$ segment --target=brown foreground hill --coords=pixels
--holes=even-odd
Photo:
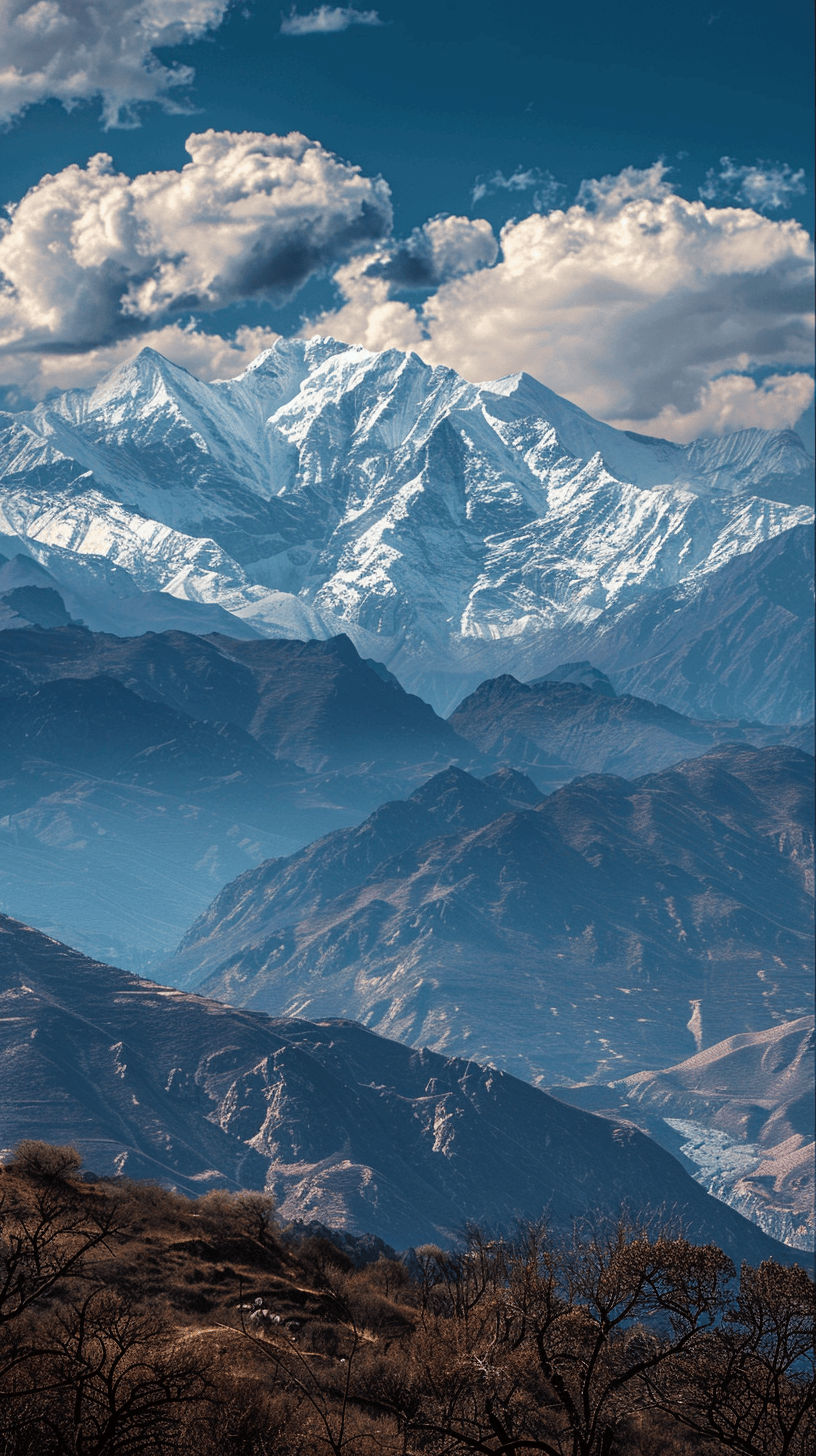
[[[214,1192],[195,1202],[148,1184],[81,1178],[74,1150],[24,1141],[0,1175],[0,1448],[6,1456],[346,1456],[366,1451],[385,1456],[521,1456],[669,1456],[736,1451],[752,1456],[806,1456],[816,1435],[812,1357],[813,1285],[804,1269],[767,1263],[739,1274],[716,1246],[693,1246],[676,1230],[594,1218],[560,1235],[539,1222],[520,1225],[513,1238],[489,1242],[475,1229],[455,1252],[425,1245],[400,1262],[385,1247],[347,1238],[345,1251],[324,1231],[280,1227],[266,1195]]]

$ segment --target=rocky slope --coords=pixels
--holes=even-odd
[[[657,771],[722,743],[739,742],[762,746],[781,741],[812,749],[812,734],[805,742],[802,729],[775,729],[743,721],[695,720],[631,694],[617,696],[607,676],[587,664],[563,664],[555,681],[547,678],[524,684],[509,675],[484,682],[460,704],[448,721],[458,734],[481,751],[530,774],[542,788],[562,784],[582,773],[609,773],[630,777]]]
[[[0,423],[0,530],[60,580],[74,576],[81,557],[99,577],[98,590],[80,573],[84,620],[101,627],[118,590],[119,617],[132,610],[133,630],[144,630],[139,593],[165,594],[232,613],[262,635],[321,637],[347,631],[363,655],[384,660],[406,684],[445,708],[482,678],[516,668],[519,650],[547,657],[541,671],[573,654],[567,640],[599,618],[685,584],[699,584],[726,564],[812,517],[809,457],[793,433],[748,431],[683,447],[610,429],[524,375],[477,386],[398,351],[377,354],[319,339],[279,342],[236,379],[205,385],[147,349],[88,392],[76,391]],[[772,720],[813,714],[804,700],[793,715],[771,704]],[[99,574],[99,559],[120,574],[118,584]]]
[[[770,1234],[802,1248],[813,1249],[816,1224],[814,1209],[814,1024],[812,1016],[780,1024],[766,1030],[735,1035],[664,1071],[642,1072],[610,1084],[559,1089],[558,1095],[573,1105],[633,1120],[681,1159],[707,1189],[752,1218]]]
[[[405,801],[386,804],[358,828],[337,832],[290,857],[257,867],[225,888],[161,970],[169,980],[230,1002],[281,1014],[350,1016],[405,1041],[488,1060],[537,1081],[606,1079],[680,1060],[694,1048],[811,1010],[812,860],[812,759],[795,749],[732,746],[632,782],[612,776],[583,777],[535,804],[536,791],[518,775],[480,782],[458,769],[439,774]]]
[[[718,572],[655,593],[651,598],[600,617],[583,639],[575,641],[576,655],[585,655],[614,673],[617,689],[646,696],[692,716],[758,719],[769,724],[813,719],[814,643],[813,530],[799,526],[725,564]]]
[[[158,986],[88,959],[7,917],[0,917],[0,1142],[6,1150],[25,1137],[77,1144],[88,1166],[99,1172],[149,1176],[196,1193],[217,1186],[271,1189],[285,1218],[319,1219],[332,1226],[378,1235],[399,1248],[428,1241],[451,1243],[467,1219],[495,1227],[549,1207],[556,1225],[595,1207],[663,1208],[686,1220],[691,1238],[718,1243],[737,1260],[796,1257],[733,1211],[705,1194],[670,1155],[636,1129],[572,1108],[501,1072],[399,1045],[346,1022],[275,1021]]]

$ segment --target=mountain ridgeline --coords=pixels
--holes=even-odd
[[[413,353],[369,351],[315,338],[278,342],[235,379],[204,384],[147,348],[89,391],[72,391],[29,412],[0,417],[0,599],[10,625],[56,611],[55,592],[74,621],[123,635],[177,627],[238,637],[327,638],[345,631],[365,658],[376,658],[445,714],[483,679],[507,673],[531,679],[570,659],[588,658],[626,688],[690,714],[790,722],[813,717],[811,594],[790,588],[803,571],[812,579],[813,464],[795,433],[751,430],[680,446],[602,425],[525,374],[474,386],[449,369],[428,367]],[[746,613],[746,564],[749,580],[760,585]]]
[[[161,971],[172,983],[276,1014],[348,1016],[410,1043],[485,1059],[538,1081],[602,1079],[676,1062],[690,1053],[703,1026],[706,1043],[811,1011],[813,763],[808,754],[786,746],[757,749],[734,744],[631,782],[613,775],[587,775],[545,797],[513,770],[480,780],[455,767],[436,776],[407,799],[384,805],[358,827],[335,832],[305,849],[247,872],[220,893]]]

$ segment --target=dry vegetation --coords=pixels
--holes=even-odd
[[[812,1354],[814,1288],[804,1270],[767,1264],[736,1277],[728,1259],[715,1247],[697,1248],[667,1229],[652,1236],[636,1225],[585,1224],[566,1237],[529,1224],[508,1242],[487,1241],[475,1230],[456,1254],[422,1248],[409,1264],[383,1257],[359,1269],[326,1238],[285,1236],[265,1195],[212,1193],[196,1202],[150,1185],[81,1180],[75,1152],[26,1142],[0,1174],[0,1456],[349,1456],[524,1456],[678,1456],[734,1451],[750,1456],[804,1456],[816,1448]]]

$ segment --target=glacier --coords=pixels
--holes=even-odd
[[[812,519],[812,463],[794,432],[747,430],[683,446],[622,431],[599,422],[525,374],[475,385],[448,368],[431,368],[413,352],[375,352],[319,338],[279,341],[234,379],[205,383],[146,348],[90,390],[72,390],[25,413],[0,415],[0,549],[26,554],[82,599],[84,622],[99,630],[155,631],[157,593],[188,604],[188,630],[213,631],[213,608],[236,622],[236,634],[322,639],[345,631],[363,656],[376,658],[442,710],[489,674],[511,670],[520,652],[543,670],[572,655],[569,648],[597,620],[670,588],[704,582],[736,558]]]

